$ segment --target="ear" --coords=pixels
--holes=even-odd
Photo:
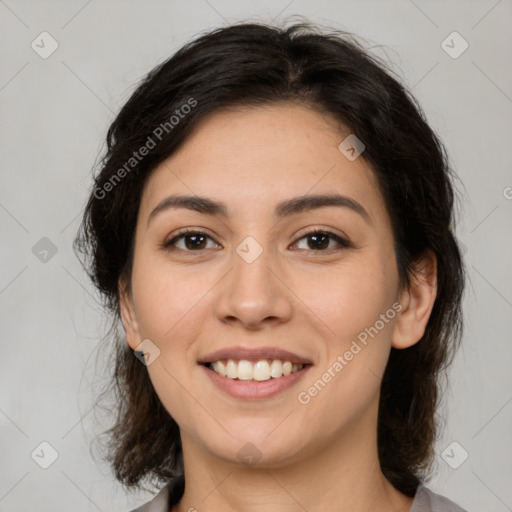
[[[427,250],[415,264],[415,272],[408,289],[404,290],[400,293],[398,301],[402,308],[397,317],[392,339],[392,346],[397,349],[402,349],[410,347],[419,341],[423,335],[435,301],[437,293],[437,260],[435,255],[431,250]]]
[[[121,318],[128,344],[133,350],[141,343],[141,340],[131,292],[129,285],[123,277],[119,279],[118,287],[120,306]]]

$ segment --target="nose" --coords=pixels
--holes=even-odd
[[[291,301],[292,293],[286,283],[286,277],[276,258],[272,257],[269,250],[265,249],[254,261],[244,258],[235,250],[231,259],[232,269],[220,283],[218,298],[215,305],[215,311],[218,318],[225,323],[240,323],[244,328],[252,330],[259,330],[270,324],[277,325],[289,321],[293,312],[293,305]]]

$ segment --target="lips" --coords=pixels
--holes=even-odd
[[[219,389],[224,393],[238,399],[249,400],[268,399],[284,391],[297,383],[308,371],[313,365],[309,358],[277,347],[247,348],[239,346],[217,350],[199,358],[198,363],[203,369],[207,378]]]
[[[256,400],[269,399],[297,385],[300,380],[304,378],[312,366],[311,364],[306,364],[299,370],[283,376],[262,381],[254,379],[248,380],[243,380],[236,378],[230,378],[221,375],[209,368],[208,364],[200,364],[199,368],[210,382],[225,395],[236,399],[247,400]]]

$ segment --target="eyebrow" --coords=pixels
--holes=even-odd
[[[320,195],[308,195],[300,196],[289,199],[277,204],[275,211],[275,216],[279,218],[288,217],[292,215],[324,207],[334,206],[346,208],[350,209],[364,218],[365,221],[372,225],[371,217],[362,205],[352,198],[338,194],[322,194]],[[221,217],[227,219],[229,215],[226,204],[203,196],[175,195],[171,195],[160,202],[150,213],[148,219],[148,225],[153,218],[164,211],[181,208],[199,212],[203,214]]]

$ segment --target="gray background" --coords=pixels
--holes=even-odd
[[[1,121],[0,227],[1,233],[0,303],[3,352],[0,361],[0,511],[5,512],[37,510],[68,511],[124,511],[151,498],[150,493],[128,496],[90,449],[94,436],[106,426],[101,411],[90,410],[103,381],[99,338],[105,326],[95,295],[71,249],[95,164],[110,122],[143,75],[199,32],[242,20],[282,21],[296,14],[352,31],[370,41],[378,55],[386,54],[423,106],[429,121],[447,145],[454,168],[462,179],[459,237],[465,247],[470,280],[465,301],[466,329],[464,343],[450,372],[450,385],[442,412],[447,426],[437,444],[436,475],[428,485],[473,512],[504,512],[512,509],[512,392],[510,331],[512,322],[511,223],[512,205],[511,144],[512,138],[511,1],[372,1],[294,0],[237,2],[233,0],[139,1],[28,1],[0,0],[0,87]],[[46,30],[60,45],[53,54],[44,60],[30,45]],[[440,44],[456,30],[470,46],[457,58],[452,58]],[[49,462],[51,450],[39,445],[46,440],[59,455],[47,470],[35,463]],[[452,53],[461,49],[461,39],[448,40]],[[466,451],[470,457],[456,469],[451,468],[460,463]]]

